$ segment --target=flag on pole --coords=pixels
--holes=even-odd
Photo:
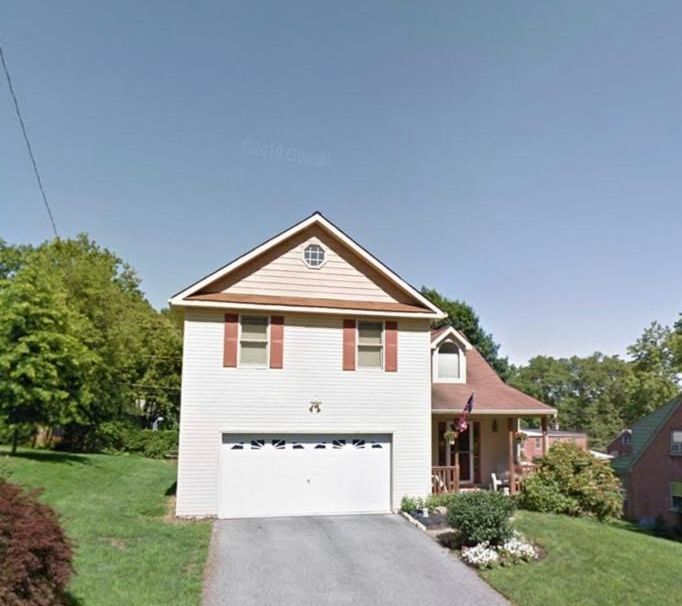
[[[468,421],[467,423],[468,416],[472,411],[474,403],[474,392],[472,392],[466,403],[460,416],[457,423],[457,429],[460,434],[468,429]]]

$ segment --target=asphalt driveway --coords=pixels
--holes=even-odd
[[[396,515],[278,518],[243,520],[218,520],[214,526],[204,588],[204,606],[235,605],[245,606],[256,605],[300,606],[305,605],[403,605],[428,604],[468,606],[486,606],[507,605],[507,601],[492,589],[471,570],[421,532]]]

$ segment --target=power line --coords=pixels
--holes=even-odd
[[[15,109],[29,154],[33,169],[42,197],[46,209],[50,220],[55,237],[59,239],[59,236],[56,225],[43,185],[29,138],[25,124],[22,117],[17,97],[15,93],[12,81],[1,45],[0,46],[0,59],[6,78],[11,96],[13,100]]]

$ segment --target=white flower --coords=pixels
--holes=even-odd
[[[528,561],[539,558],[538,550],[531,544],[526,542],[521,535],[517,534],[498,548],[499,552],[502,557],[511,561],[511,562]]]
[[[491,567],[499,561],[499,556],[495,549],[490,547],[488,542],[483,542],[473,547],[467,548],[463,548],[462,553],[462,559],[466,562],[478,568],[484,568]]]

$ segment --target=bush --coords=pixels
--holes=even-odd
[[[18,486],[0,479],[0,604],[11,606],[54,606],[66,603],[65,589],[72,574],[72,551],[70,543],[61,529],[57,515],[52,509],[38,501],[35,493],[28,493]]]
[[[401,503],[401,511],[411,513],[424,508],[424,503],[423,499],[419,497],[415,498],[416,497],[403,496]]]
[[[130,442],[127,448],[132,452],[138,452],[146,457],[155,458],[176,457],[178,450],[178,430],[142,430],[135,433]]]
[[[156,431],[140,429],[128,423],[122,422],[107,422],[100,425],[96,430],[89,432],[84,443],[85,450],[89,452],[121,453],[125,452],[139,454],[151,458],[163,458],[177,455],[178,447],[178,430],[160,430]]]
[[[510,518],[515,508],[514,502],[511,498],[500,493],[488,491],[473,491],[460,493],[453,495],[448,506],[448,523],[459,531],[461,544],[466,546],[470,546],[486,542],[492,545],[497,545],[502,543],[511,536]]]
[[[425,500],[424,505],[431,513],[438,507],[448,507],[455,494],[451,493],[442,493],[440,494],[432,494],[428,496]]]
[[[551,448],[546,456],[541,460],[539,470],[526,480],[518,500],[520,507],[536,511],[562,513],[575,516],[593,516],[600,520],[612,517],[619,517],[622,511],[622,496],[620,482],[608,462],[600,461],[574,444],[558,443]]]

